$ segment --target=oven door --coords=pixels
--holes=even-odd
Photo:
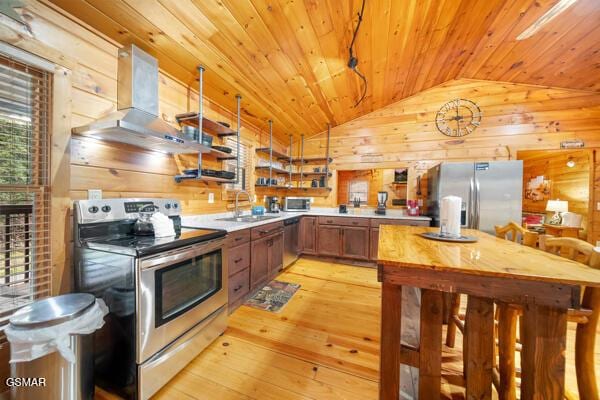
[[[227,304],[228,299],[225,239],[217,239],[211,241],[142,259],[139,263],[137,285],[137,319],[136,361],[139,365],[199,323],[216,310]]]

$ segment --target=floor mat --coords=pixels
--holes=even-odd
[[[245,305],[255,308],[271,312],[279,312],[288,302],[300,287],[302,285],[275,280],[266,285],[256,293],[253,297],[246,301]]]

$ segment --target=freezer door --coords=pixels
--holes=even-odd
[[[471,205],[473,196],[472,191],[474,187],[474,164],[471,162],[463,163],[442,163],[440,166],[439,180],[438,185],[437,208],[439,211],[439,202],[443,197],[451,195],[461,197],[462,199],[461,225],[464,227],[470,227],[471,221]],[[436,220],[434,219],[435,226],[439,226],[439,218]]]
[[[523,161],[495,161],[475,163],[475,184],[476,188],[475,203],[475,226],[480,230],[494,234],[494,225],[506,225],[510,220],[520,224],[522,215]]]

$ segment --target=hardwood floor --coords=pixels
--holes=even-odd
[[[231,314],[228,330],[159,392],[155,399],[242,400],[325,399],[375,400],[378,396],[380,289],[375,269],[349,266],[306,259],[301,259],[277,279],[282,281],[298,283],[303,286],[280,313],[271,313],[243,306]],[[462,338],[459,334],[456,350],[444,348],[443,389],[446,398],[459,399],[464,398],[461,375],[462,361],[459,351]],[[567,358],[567,388],[571,391],[576,390],[573,356],[573,327],[569,325],[569,336]],[[596,365],[600,368],[600,345],[597,344]]]

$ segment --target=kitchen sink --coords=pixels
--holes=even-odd
[[[220,221],[239,222],[257,222],[277,218],[277,216],[273,216],[249,215],[248,216],[234,217],[216,219]]]

